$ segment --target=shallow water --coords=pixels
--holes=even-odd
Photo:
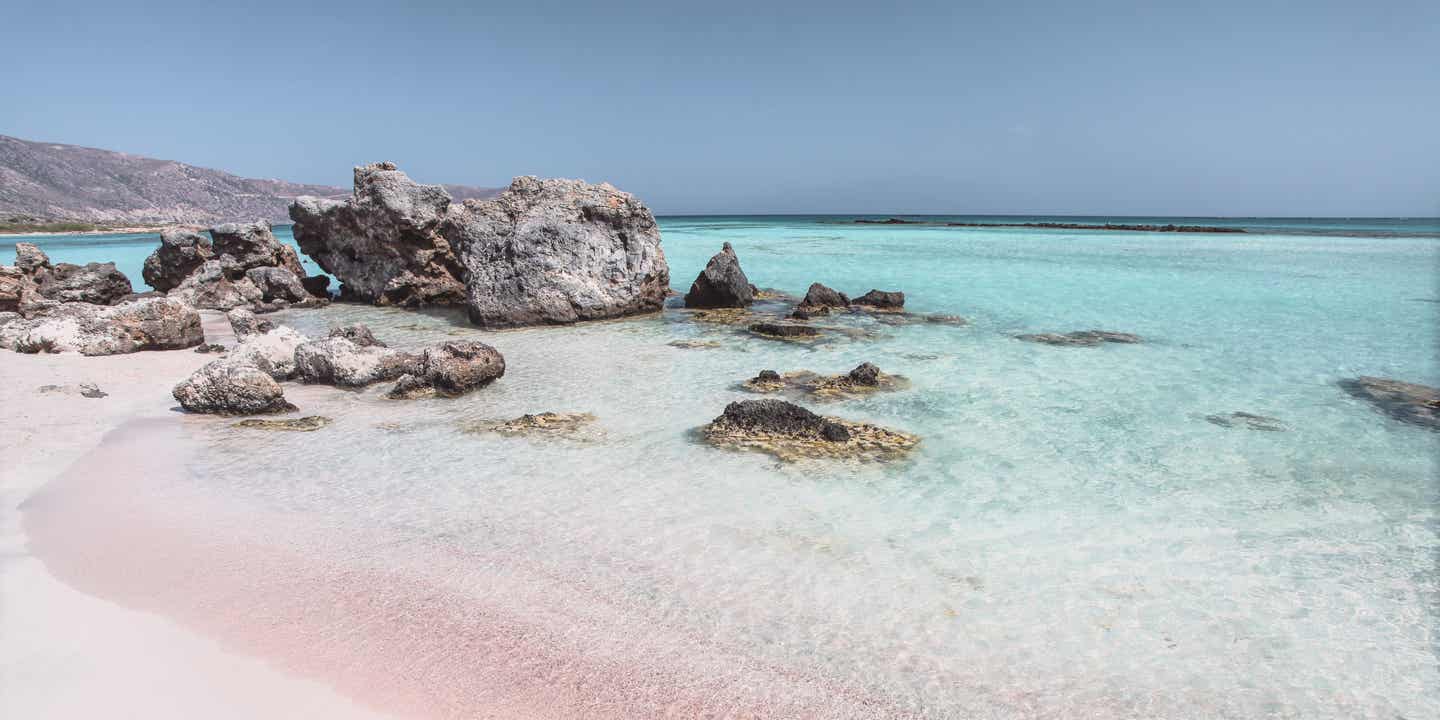
[[[368,638],[337,673],[410,677],[422,698],[404,709],[460,717],[496,700],[494,686],[528,679],[573,695],[589,715],[731,714],[776,717],[1440,717],[1437,434],[1390,420],[1337,389],[1334,381],[1364,373],[1438,385],[1436,302],[1440,239],[1425,237],[1202,235],[841,226],[800,219],[693,218],[661,221],[675,287],[681,291],[722,241],[732,242],[754,284],[800,293],[814,280],[856,295],[872,288],[904,290],[912,310],[966,315],[971,325],[884,325],[862,317],[839,321],[874,334],[807,346],[770,341],[691,321],[681,312],[571,327],[483,333],[450,316],[348,306],[276,316],[308,333],[359,320],[396,346],[478,336],[505,352],[509,370],[494,386],[456,401],[387,402],[378,391],[287,390],[303,412],[330,415],[336,423],[315,433],[244,433],[215,418],[186,418],[184,471],[153,474],[124,487],[125,503],[235,552],[173,558],[187,572],[236,576],[223,626],[286,618],[272,633],[303,635],[317,654]],[[765,455],[723,452],[697,443],[691,431],[746,394],[735,384],[762,369],[843,372],[864,360],[911,379],[907,390],[813,408],[922,435],[914,456],[900,463],[778,462]],[[287,571],[255,560],[262,548],[282,549],[328,569],[306,575],[310,597],[343,588],[390,609],[356,624],[313,611],[284,614]],[[464,434],[462,424],[548,410],[594,412],[594,431],[569,439]],[[1146,343],[1067,349],[1014,341],[1012,334],[1093,328],[1140,333]],[[181,614],[154,564],[119,558],[136,602]],[[1239,410],[1280,418],[1286,433],[1217,427],[1203,417]],[[195,589],[195,608],[221,603],[219,581]],[[714,338],[717,349],[678,349],[667,342]],[[523,640],[499,643],[493,627],[506,627]]]

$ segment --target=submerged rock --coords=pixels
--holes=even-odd
[[[395,399],[407,399],[432,394],[448,397],[455,397],[483,387],[504,375],[506,362],[498,350],[484,343],[476,341],[454,341],[427,348],[423,351],[416,366],[399,380],[388,396]]]
[[[159,247],[146,258],[142,271],[142,278],[157,291],[165,292],[177,287],[203,264],[213,258],[214,254],[211,241],[201,233],[192,230],[167,228],[161,231]]]
[[[528,435],[571,435],[590,426],[597,420],[595,415],[583,412],[573,413],[544,412],[535,414],[526,414],[514,419],[502,421],[490,421],[468,424],[462,430],[471,433],[495,433],[507,436]]]
[[[754,302],[754,289],[740,266],[737,255],[730,243],[725,242],[720,252],[710,258],[706,266],[696,278],[684,299],[686,308],[743,308]]]
[[[273,419],[264,419],[256,418],[248,419],[235,423],[234,427],[240,428],[283,431],[311,432],[327,426],[334,422],[331,418],[324,416],[306,416],[301,418]]]
[[[79,302],[57,303],[39,310],[27,318],[15,317],[0,325],[0,347],[7,347],[18,352],[77,352],[87,355],[107,355],[149,350],[183,349],[201,344],[204,339],[200,317],[194,308],[168,298],[151,298],[110,306]]]
[[[413,354],[376,346],[361,346],[343,337],[331,337],[324,340],[304,342],[295,349],[296,379],[306,383],[328,384],[343,387],[361,387],[383,381],[395,380],[404,375],[417,372],[420,358]]]
[[[763,322],[749,325],[748,329],[753,334],[768,338],[793,339],[813,339],[821,334],[819,330],[811,326],[786,323]]]
[[[1260,431],[1276,432],[1289,430],[1280,419],[1238,411],[1226,414],[1218,414],[1206,416],[1205,421],[1218,426],[1232,428],[1242,428]]]
[[[40,386],[36,391],[43,394],[57,394],[78,395],[85,398],[96,399],[107,397],[108,393],[104,392],[95,383],[84,383],[60,385],[52,384]]]
[[[802,407],[781,400],[766,399],[731,402],[723,413],[700,431],[707,442],[721,448],[766,452],[786,461],[809,457],[884,460],[901,456],[918,444],[917,437],[876,426],[820,416]]]
[[[860,306],[870,310],[893,311],[898,311],[903,309],[905,297],[903,292],[893,291],[884,291],[873,289],[863,295],[852,300],[851,305]]]
[[[1369,402],[1382,412],[1399,421],[1440,431],[1440,389],[1391,379],[1369,376],[1356,377],[1338,382],[1341,388],[1351,395]]]
[[[281,387],[272,376],[252,363],[242,359],[227,357],[205,365],[175,387],[171,393],[186,411],[197,413],[228,415],[242,415],[265,414],[294,411],[296,407],[285,399]]]
[[[684,340],[675,340],[666,344],[669,346],[684,349],[714,349],[723,347],[722,343],[716,340],[694,339],[688,339]]]
[[[1096,346],[1107,342],[1111,343],[1134,344],[1142,341],[1138,335],[1117,332],[1097,330],[1088,330],[1062,334],[1052,333],[1026,334],[1015,336],[1019,340],[1061,346]]]
[[[112,262],[80,264],[60,263],[48,268],[43,268],[35,274],[39,294],[45,298],[65,303],[78,302],[105,305],[114,304],[134,291],[129,280]]]
[[[859,397],[879,391],[890,391],[908,388],[910,384],[905,378],[884,373],[876,366],[867,362],[844,374],[831,376],[824,376],[805,370],[781,374],[771,370],[762,371],[759,375],[742,383],[743,388],[752,392],[767,393],[790,391],[828,400]]]

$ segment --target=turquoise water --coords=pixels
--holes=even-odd
[[[289,394],[303,411],[337,418],[321,432],[241,437],[226,422],[191,418],[203,455],[145,493],[162,512],[196,492],[238,509],[232,516],[174,519],[251,547],[274,543],[326,559],[338,584],[362,568],[383,568],[389,580],[357,590],[406,608],[422,586],[427,610],[475,629],[503,620],[570,661],[534,666],[519,644],[489,653],[400,612],[409,645],[372,647],[402,677],[446,679],[429,690],[458,716],[484,707],[488,683],[514,682],[514,667],[590,698],[592,716],[658,716],[699,696],[719,715],[760,707],[768,717],[1116,717],[1415,718],[1440,716],[1437,433],[1394,422],[1338,390],[1336,380],[1366,373],[1440,386],[1440,239],[1412,221],[1406,235],[1330,222],[1322,231],[1211,235],[847,225],[802,218],[667,218],[661,224],[675,288],[682,291],[722,242],[731,241],[754,284],[798,293],[817,280],[854,295],[872,288],[905,290],[911,310],[965,315],[970,326],[884,325],[861,317],[847,321],[876,335],[809,346],[777,343],[690,321],[681,312],[580,326],[483,333],[445,316],[342,305],[275,316],[307,332],[359,320],[399,346],[478,336],[505,352],[509,370],[493,387],[459,400],[396,404],[370,392],[299,388]],[[762,369],[842,372],[864,360],[911,379],[909,390],[814,408],[922,435],[913,458],[894,464],[791,463],[704,447],[690,433],[744,394],[734,384]],[[593,435],[571,440],[468,435],[462,423],[543,411],[589,411],[600,417]],[[1064,349],[1015,341],[1013,334],[1093,328],[1139,333],[1145,344]],[[1216,427],[1203,417],[1236,410],[1278,417],[1291,429],[1275,433]],[[267,618],[269,577],[224,600]],[[321,654],[337,639],[375,633],[371,618],[309,637]],[[94,246],[88,259],[133,258],[123,243]],[[716,339],[715,350],[678,349],[670,341]]]

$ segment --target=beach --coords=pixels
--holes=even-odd
[[[473,338],[505,352],[506,376],[460,399],[389,400],[380,386],[357,390],[284,383],[296,413],[333,419],[314,433],[236,429],[234,419],[177,413],[169,388],[212,357],[187,350],[102,357],[0,354],[0,401],[21,411],[6,439],[5,497],[4,636],[5,700],[26,716],[80,717],[96,711],[73,697],[105,697],[147,716],[210,714],[221,704],[241,716],[552,717],[1254,717],[1424,717],[1440,708],[1433,650],[1434,432],[1397,422],[1340,390],[1339,380],[1369,373],[1436,385],[1432,238],[1249,233],[1214,237],[930,227],[838,227],[809,219],[663,219],[673,287],[681,292],[723,241],[732,243],[753,283],[797,296],[818,280],[856,296],[872,288],[905,290],[907,314],[844,313],[812,322],[827,331],[815,342],[773,341],[670,304],[660,313],[570,326],[483,331],[456,314],[346,304],[263,316],[313,337],[358,322],[401,350]],[[793,397],[821,413],[914,433],[920,445],[900,461],[798,460],[711,447],[696,437],[761,369],[841,375],[864,361],[906,381],[894,390],[855,397]],[[595,421],[572,433],[507,435],[482,428],[542,411],[593,414]],[[1137,334],[1141,343],[1058,348],[1015,336],[1090,329]],[[1241,411],[1277,419],[1279,432],[1220,425],[1206,418]],[[38,389],[89,381],[111,394],[100,399]],[[194,692],[157,698],[156,677]],[[794,300],[763,300],[758,312],[786,312]]]

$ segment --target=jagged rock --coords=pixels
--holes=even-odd
[[[51,263],[47,255],[37,246],[31,243],[19,242],[15,244],[16,254],[16,267],[23,273],[33,276],[42,271],[51,269]]]
[[[764,337],[771,338],[794,339],[814,338],[820,335],[820,330],[809,326],[784,323],[766,323],[753,323],[748,328],[751,333]]]
[[[865,362],[848,373],[848,378],[853,384],[868,386],[878,386],[879,384],[881,373],[879,368],[871,363]]]
[[[769,453],[784,461],[813,457],[885,460],[901,456],[919,443],[915,436],[871,425],[818,415],[798,405],[775,399],[732,401],[722,414],[700,431],[706,441],[720,448],[751,450]]]
[[[337,337],[348,339],[357,346],[366,347],[370,346],[381,347],[387,347],[386,343],[377,339],[369,327],[363,324],[352,324],[354,325],[332,328],[327,335],[332,338]]]
[[[1026,334],[1016,336],[1019,340],[1061,346],[1097,346],[1106,342],[1126,344],[1132,344],[1141,342],[1141,338],[1137,335],[1117,332],[1096,330],[1088,330],[1062,334],[1052,333]]]
[[[251,223],[228,223],[212,227],[210,231],[216,255],[228,255],[244,270],[263,267],[277,267],[289,271],[297,279],[306,275],[294,250],[278,241],[274,236],[268,221],[261,220]]]
[[[302,277],[301,280],[302,287],[313,297],[324,299],[328,299],[330,295],[328,288],[332,279],[327,275],[317,275]]]
[[[228,357],[207,364],[195,372],[188,378],[175,386],[172,396],[189,412],[225,415],[244,415],[265,414],[294,411],[296,407],[284,398],[282,387],[266,371],[243,359]]]
[[[25,296],[34,293],[34,282],[29,275],[22,271],[18,267],[0,266],[0,312],[20,312]]]
[[[471,322],[484,327],[509,327],[603,319],[661,310],[668,289],[669,271],[661,245],[659,229],[649,209],[633,196],[604,183],[597,185],[575,180],[519,177],[494,200],[467,200],[461,208],[452,208],[443,228],[463,266],[467,286],[466,301]]]
[[[1275,418],[1239,411],[1226,414],[1220,414],[1210,415],[1205,418],[1207,422],[1223,427],[1241,427],[1252,430],[1275,432],[1288,430],[1283,422]]]
[[[844,308],[850,306],[850,299],[845,294],[830,288],[820,283],[812,283],[800,304],[800,308],[804,308],[811,312],[815,312],[820,308]]]
[[[310,339],[289,326],[280,326],[262,333],[253,333],[243,337],[241,342],[230,351],[230,357],[256,366],[278,381],[289,380],[297,374],[296,350]]]
[[[711,257],[706,266],[698,276],[685,296],[685,306],[692,308],[744,308],[754,300],[754,290],[740,266],[737,255],[730,243],[726,242],[719,253]]]
[[[214,256],[211,241],[201,233],[186,229],[167,228],[161,231],[159,247],[146,258],[142,271],[142,278],[157,291],[166,292],[178,286],[202,265]]]
[[[397,399],[418,397],[432,392],[445,397],[455,397],[483,387],[505,374],[505,358],[494,348],[479,341],[454,341],[424,349],[416,367],[407,373],[390,392],[389,396]]]
[[[341,280],[341,297],[383,305],[457,305],[465,302],[464,269],[449,240],[440,234],[440,224],[451,208],[451,198],[442,186],[417,184],[391,163],[380,163],[354,168],[354,196],[345,202],[309,197],[299,197],[290,209],[294,235],[302,250],[325,270]]]
[[[152,298],[110,306],[78,302],[59,303],[45,308],[26,318],[15,318],[0,325],[0,345],[21,352],[79,352],[86,355],[107,355],[149,350],[182,349],[203,343],[200,315],[193,308],[170,298]]]
[[[294,273],[284,268],[267,266],[250,268],[246,273],[246,277],[260,292],[263,300],[268,302],[280,300],[289,303],[296,303],[304,301],[311,297],[310,293],[305,289],[300,280]]]
[[[83,266],[67,263],[60,263],[41,271],[35,276],[39,294],[45,298],[67,303],[78,302],[105,305],[113,304],[133,292],[129,278],[118,270],[113,262],[100,263],[89,263]]]
[[[251,308],[239,307],[226,312],[226,316],[232,329],[238,340],[243,341],[254,335],[270,332],[275,327],[271,321],[257,318]]]
[[[360,346],[343,337],[331,337],[324,340],[306,342],[296,348],[294,355],[297,366],[296,378],[302,382],[328,384],[344,387],[360,387],[382,381],[395,380],[406,374],[419,374],[421,359],[413,354],[376,346]]]
[[[277,420],[256,418],[248,419],[235,423],[234,427],[240,428],[282,431],[311,432],[327,426],[334,422],[331,418],[324,416],[304,416],[306,417],[281,419]]]
[[[242,306],[254,306],[263,302],[263,294],[245,274],[245,268],[227,254],[205,262],[167,294],[200,309],[230,310]]]
[[[764,382],[779,382],[781,378],[780,374],[773,370],[762,370],[757,375],[755,379]]]
[[[850,304],[875,310],[896,311],[903,309],[905,297],[903,292],[893,291],[882,291],[873,289],[863,295],[852,300]]]
[[[1368,401],[1377,408],[1394,419],[1434,430],[1440,430],[1440,389],[1423,385],[1370,376],[1361,377],[1339,381],[1340,387],[1352,396]]]
[[[526,414],[514,419],[503,421],[491,421],[467,424],[461,428],[464,432],[479,434],[491,432],[507,436],[528,435],[572,435],[595,422],[596,416],[590,413],[570,413],[542,412],[534,414]]]

